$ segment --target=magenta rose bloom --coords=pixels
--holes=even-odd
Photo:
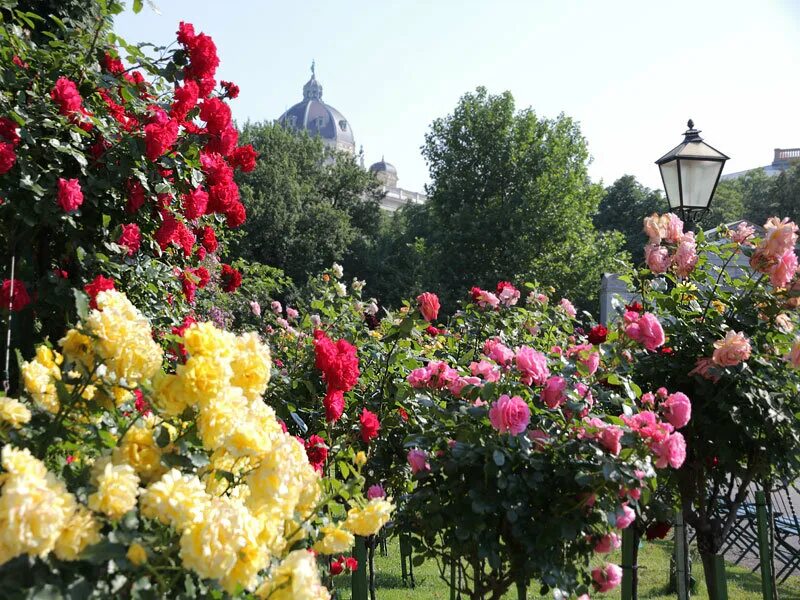
[[[670,265],[670,259],[668,250],[666,247],[656,244],[648,244],[645,248],[645,260],[648,267],[654,274],[658,274],[665,273],[668,269]]]
[[[566,382],[561,376],[554,376],[547,379],[543,388],[541,395],[542,400],[548,408],[555,409],[566,401],[565,389],[566,389]]]
[[[665,419],[677,429],[684,427],[689,421],[691,417],[691,402],[687,396],[679,391],[670,395],[661,405]]]
[[[626,504],[623,504],[617,512],[615,526],[619,529],[624,529],[628,527],[632,523],[633,523],[636,517],[635,511]]]
[[[510,397],[507,395],[502,395],[492,406],[489,411],[489,418],[492,425],[499,433],[508,433],[512,435],[517,435],[525,431],[530,421],[530,410],[526,402],[519,396]]]
[[[653,351],[665,343],[665,335],[663,329],[655,315],[648,313],[644,313],[637,319],[629,323],[625,328],[625,332],[628,337],[641,344],[647,349]]]
[[[604,567],[595,568],[592,572],[592,576],[594,587],[598,592],[603,593],[610,591],[617,587],[621,583],[622,577],[622,569],[618,566],[608,562]]]
[[[617,456],[621,450],[621,438],[623,434],[623,430],[621,428],[614,426],[603,427],[597,436],[602,446],[608,450],[612,455]]]
[[[429,292],[421,293],[417,298],[420,312],[426,321],[431,322],[437,318],[440,307],[440,303],[437,295]]]
[[[122,231],[118,240],[118,244],[127,248],[128,256],[132,256],[139,250],[141,243],[141,233],[138,225],[134,223],[122,225]]]
[[[676,432],[669,435],[665,438],[652,444],[652,449],[656,456],[655,468],[666,468],[670,466],[675,469],[680,468],[684,462],[686,457],[686,447],[685,440],[680,432]]]
[[[380,499],[385,498],[386,494],[385,490],[381,484],[374,484],[368,488],[367,497],[369,500],[378,498]]]
[[[411,449],[407,455],[407,461],[411,468],[412,473],[415,474],[421,471],[430,471],[430,465],[427,461],[427,454],[425,451],[418,449]]]
[[[620,547],[621,543],[621,539],[619,535],[612,532],[601,537],[595,546],[594,551],[598,553],[608,553]]]
[[[59,178],[58,182],[57,201],[61,208],[66,212],[70,212],[78,209],[82,204],[84,199],[79,181],[78,179],[69,179]]]

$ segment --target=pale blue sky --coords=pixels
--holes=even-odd
[[[593,157],[591,175],[607,184],[628,172],[650,187],[661,187],[654,160],[680,142],[687,118],[692,117],[708,143],[730,156],[725,173],[769,164],[775,147],[800,147],[800,0],[750,1],[489,1],[465,0],[413,1],[332,1],[154,0],[160,15],[147,6],[138,16],[128,12],[118,18],[117,31],[129,41],[172,42],[180,19],[213,36],[222,62],[217,77],[237,82],[243,92],[232,104],[237,120],[273,120],[300,98],[312,58],[317,62],[317,76],[324,87],[323,99],[343,113],[352,125],[357,144],[364,147],[367,165],[384,155],[398,168],[401,186],[419,191],[429,178],[419,150],[431,120],[451,112],[461,94],[483,84],[492,92],[512,91],[519,107],[532,106],[539,115],[551,117],[563,111],[579,121]]]

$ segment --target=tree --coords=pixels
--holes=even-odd
[[[352,156],[327,150],[319,139],[287,130],[276,124],[262,123],[246,123],[241,130],[240,137],[243,143],[251,143],[260,154],[271,158],[258,164],[252,173],[239,175],[238,180],[244,201],[248,207],[249,217],[238,245],[238,253],[243,257],[281,269],[298,283],[304,282],[309,275],[330,266],[335,261],[342,261],[349,251],[359,247],[368,248],[377,233],[380,223],[378,184],[373,175],[361,168]]]
[[[622,236],[617,233],[597,233],[592,221],[602,195],[601,187],[590,182],[587,172],[588,150],[576,122],[561,114],[555,119],[538,118],[530,107],[517,112],[512,94],[490,95],[484,87],[462,97],[452,114],[434,121],[421,149],[430,169],[429,201],[426,207],[429,233],[431,288],[440,289],[446,306],[453,308],[455,299],[462,296],[470,286],[492,287],[499,280],[534,279],[557,288],[559,293],[576,297],[583,305],[597,298],[601,274],[621,252]]]
[[[770,177],[760,170],[748,173],[743,182],[745,207],[747,218],[758,225],[763,225],[768,218],[778,215],[784,216],[796,221],[800,220],[800,165],[796,165],[774,177]]]
[[[643,248],[647,238],[642,229],[642,222],[645,217],[664,210],[667,202],[660,190],[652,190],[642,185],[631,175],[624,175],[615,181],[611,186],[607,187],[597,213],[594,218],[594,223],[599,231],[620,231],[625,237],[625,249],[631,256],[635,264],[641,263],[644,259]]]

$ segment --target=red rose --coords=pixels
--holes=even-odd
[[[212,134],[206,147],[206,151],[215,152],[223,156],[229,156],[234,150],[238,141],[238,132],[232,124],[228,124],[219,134]]]
[[[186,299],[190,304],[194,304],[197,285],[190,270],[181,272],[179,280],[180,279],[182,290]]]
[[[588,335],[588,340],[591,344],[598,345],[606,341],[608,333],[608,329],[602,324],[598,324],[591,329]]]
[[[222,100],[218,98],[208,98],[201,103],[200,110],[200,119],[206,122],[206,128],[210,134],[219,135],[231,124],[231,111],[229,106]]]
[[[425,332],[434,337],[443,333],[443,330],[439,329],[432,325],[428,325],[430,326],[426,327]]]
[[[425,320],[430,322],[435,320],[437,318],[440,307],[440,303],[437,295],[429,292],[421,293],[417,298],[420,312]]]
[[[321,371],[329,389],[347,391],[351,390],[358,380],[360,373],[356,347],[342,338],[335,343],[322,332],[318,330],[315,334],[315,365]]]
[[[210,281],[210,274],[207,268],[201,266],[194,269],[193,273],[197,277],[198,281],[198,287],[202,289],[206,287]]]
[[[18,312],[27,306],[31,300],[24,284],[21,280],[15,279],[5,279],[0,290],[0,310],[9,310],[12,312]]]
[[[170,116],[177,121],[183,121],[188,113],[196,106],[199,95],[199,90],[197,85],[194,81],[186,80],[183,85],[176,88],[174,94],[175,99],[170,110]]]
[[[192,24],[181,21],[179,24],[179,28],[177,32],[177,39],[179,43],[185,46],[188,46],[194,38],[195,34],[194,29]]]
[[[145,137],[146,155],[149,160],[154,162],[169,150],[177,140],[179,129],[179,125],[177,121],[173,119],[168,119],[163,123],[153,122],[145,126]]]
[[[646,538],[649,542],[655,539],[664,539],[669,532],[671,528],[671,524],[667,522],[655,522],[647,528],[646,533]]]
[[[202,170],[206,176],[207,183],[210,185],[215,185],[233,180],[233,170],[223,157],[215,153],[201,152],[200,158]]]
[[[344,562],[346,569],[352,572],[356,571],[358,568],[358,560],[353,557],[347,557]]]
[[[105,54],[102,60],[102,64],[103,68],[114,75],[118,75],[122,74],[126,70],[120,58],[116,57],[112,57],[109,52],[105,52]]]
[[[239,86],[231,82],[225,81],[221,81],[221,85],[224,90],[226,94],[229,98],[234,99],[238,97],[240,92]]]
[[[138,179],[130,178],[127,182],[128,202],[127,200],[126,211],[130,213],[134,213],[138,211],[145,202],[145,191],[143,185]]]
[[[13,143],[4,142],[0,142],[0,175],[7,173],[12,168],[16,161],[16,155]]]
[[[141,242],[141,235],[139,227],[136,223],[131,224],[126,224],[122,225],[122,232],[118,240],[119,245],[127,247],[128,251],[128,256],[132,256],[139,250]]]
[[[0,137],[4,138],[8,142],[15,146],[20,142],[20,138],[17,132],[18,124],[14,121],[5,117],[0,117]]]
[[[625,309],[628,311],[631,311],[639,313],[643,312],[643,306],[640,302],[636,301],[628,305],[625,305]]]
[[[218,245],[214,230],[211,226],[204,226],[199,234],[200,242],[205,250],[210,253],[214,253],[217,249]]]
[[[138,412],[144,416],[148,416],[152,411],[150,405],[144,397],[142,392],[138,389],[134,390],[135,399],[134,404],[135,408]]]
[[[111,143],[107,140],[100,134],[95,141],[90,145],[89,151],[95,163],[100,162],[101,158],[107,149],[111,147]]]
[[[369,443],[371,439],[377,437],[380,428],[380,424],[376,414],[364,408],[360,417],[361,429],[360,431],[362,439],[365,443]]]
[[[103,275],[98,275],[94,280],[84,286],[84,290],[88,295],[90,299],[90,303],[89,305],[91,309],[97,309],[96,297],[100,292],[105,291],[114,290],[115,283],[113,279],[104,277]]]
[[[240,202],[235,202],[225,211],[226,219],[226,223],[229,228],[233,229],[238,227],[244,223],[246,219],[246,211],[244,205]]]
[[[239,192],[238,187],[232,179],[218,183],[210,186],[209,191],[209,202],[208,213],[226,213],[235,203],[239,201]]]
[[[309,437],[309,439],[304,441],[304,445],[309,462],[318,472],[322,473],[324,465],[327,459],[328,453],[328,448],[323,438],[317,435],[313,435]]]
[[[230,164],[233,168],[237,168],[244,172],[252,172],[256,166],[256,159],[258,158],[258,154],[250,144],[238,147],[232,153],[229,158]]]
[[[25,62],[21,60],[19,56],[15,54],[12,58],[12,63],[18,67],[21,68],[26,69],[30,66]]]
[[[82,106],[82,99],[75,83],[65,77],[60,77],[57,81],[51,92],[51,99],[55,101],[59,106],[61,115],[70,115],[75,112],[80,110]]]
[[[338,560],[332,562],[330,566],[330,571],[332,576],[336,576],[340,575],[343,571],[343,560]]]
[[[229,265],[223,263],[221,273],[222,287],[224,292],[233,293],[241,285],[242,277],[238,271]]]
[[[343,391],[333,389],[329,389],[322,401],[326,411],[326,421],[332,423],[336,423],[341,417],[344,411],[344,400]]]
[[[57,202],[65,212],[70,212],[79,208],[82,204],[84,199],[79,181],[78,179],[69,179],[59,178],[58,183]]]
[[[404,422],[408,421],[408,414],[406,410],[402,407],[398,407],[398,413],[400,417]]]
[[[205,214],[208,203],[208,193],[202,188],[196,188],[190,192],[181,196],[184,216],[189,220],[197,219]]]
[[[154,235],[155,240],[159,245],[162,251],[167,249],[169,245],[175,238],[178,225],[178,221],[172,214],[167,213],[163,215],[163,222],[156,231]]]
[[[203,33],[195,34],[192,25],[182,23],[179,28],[178,37],[179,42],[184,45],[189,56],[189,65],[184,70],[185,77],[196,80],[204,97],[213,90],[215,83],[213,78],[219,63],[214,42],[209,36]]]

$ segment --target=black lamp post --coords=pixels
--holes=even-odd
[[[685,137],[683,142],[656,161],[660,170],[664,187],[671,210],[678,213],[686,225],[687,230],[692,230],[693,224],[701,219],[708,209],[719,180],[724,164],[730,158],[704,142],[691,119],[687,123],[689,129],[684,133]]]

